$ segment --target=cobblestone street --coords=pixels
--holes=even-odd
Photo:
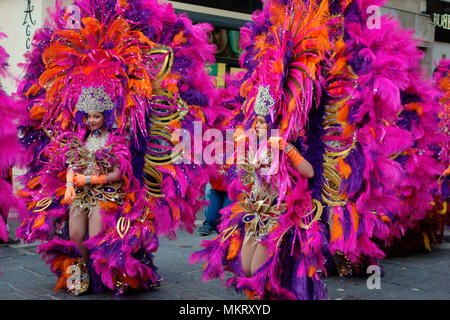
[[[199,249],[201,240],[211,238],[215,236],[200,237],[197,232],[191,234],[180,232],[177,241],[170,241],[164,238],[160,239],[160,247],[156,254],[155,263],[164,279],[161,286],[150,291],[146,292],[116,296],[112,293],[95,295],[91,294],[74,297],[63,291],[54,292],[56,277],[50,272],[49,268],[40,258],[35,251],[37,244],[29,246],[21,244],[0,246],[1,255],[0,260],[1,271],[0,280],[0,299],[79,300],[130,299],[185,300],[246,300],[245,295],[237,294],[231,289],[221,286],[219,281],[202,282],[201,277],[202,265],[189,265],[188,258],[191,253]],[[433,251],[429,253],[420,253],[405,257],[387,258],[382,263],[385,269],[385,274],[381,279],[381,289],[368,290],[366,277],[353,277],[342,279],[335,275],[331,275],[324,280],[327,284],[330,298],[338,300],[362,300],[371,299],[394,300],[401,299],[450,300],[450,234],[447,229],[444,244],[433,246]]]

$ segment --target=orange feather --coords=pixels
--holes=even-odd
[[[41,106],[43,105],[38,104],[36,105],[34,105],[30,110],[30,118],[34,120],[41,120],[44,118],[46,111],[46,109]]]
[[[241,242],[239,238],[239,231],[236,230],[232,235],[231,238],[230,245],[228,249],[228,254],[226,258],[228,260],[234,259],[236,257],[241,246]]]
[[[99,201],[98,203],[103,209],[110,210],[118,209],[119,205],[113,202],[107,201]]]
[[[356,209],[356,204],[354,203],[352,203],[351,211],[353,223],[353,227],[355,232],[358,230],[359,224],[359,217],[358,213]]]
[[[40,184],[40,181],[41,177],[39,176],[36,177],[30,180],[27,184],[27,185],[30,189],[34,189],[36,187]]]
[[[46,213],[44,212],[42,212],[36,220],[32,228],[33,229],[41,227],[44,223],[45,221]]]
[[[28,98],[30,98],[30,96],[34,96],[38,93],[41,88],[38,84],[35,84],[31,86],[29,90],[25,93],[25,96]]]
[[[333,216],[333,223],[331,233],[331,241],[333,241],[344,238],[343,237],[343,230],[341,222],[340,222],[338,214],[335,213]]]
[[[345,179],[348,179],[352,171],[350,166],[345,162],[344,161],[340,156],[338,159],[338,164],[339,170],[342,175]]]

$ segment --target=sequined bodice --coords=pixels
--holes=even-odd
[[[251,185],[251,194],[261,196],[259,197],[276,196],[278,195],[278,189],[277,185],[267,181],[268,175],[272,164],[272,157],[266,148],[262,148],[257,152],[251,148],[250,148],[245,158],[240,161],[244,161],[240,166],[244,173],[242,177],[242,182],[246,185]]]
[[[98,174],[97,170],[95,170],[95,152],[105,147],[109,135],[107,131],[106,131],[101,134],[102,135],[97,135],[91,134],[86,140],[85,144],[85,148],[88,152],[88,156],[89,160],[88,165],[86,170],[86,174]]]
[[[256,152],[250,148],[245,157],[244,162],[239,165],[243,172],[241,179],[244,185],[252,187],[249,193],[245,192],[240,204],[244,212],[242,220],[246,225],[245,229],[246,233],[244,242],[253,237],[258,241],[262,241],[273,227],[277,225],[280,215],[285,211],[285,203],[277,204],[278,193],[277,182],[271,182],[275,179],[270,179],[271,170],[274,164],[270,153],[267,148],[262,148]]]

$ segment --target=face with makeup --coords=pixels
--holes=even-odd
[[[258,115],[256,119],[255,129],[257,134],[259,138],[262,138],[267,135],[268,125],[268,124],[266,121],[264,116]]]
[[[88,112],[87,122],[91,131],[94,131],[99,129],[102,128],[102,127],[104,123],[104,117],[103,113],[99,112],[90,112],[89,114]]]

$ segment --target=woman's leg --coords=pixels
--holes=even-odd
[[[257,248],[257,243],[254,237],[250,237],[247,241],[243,243],[241,250],[241,262],[243,270],[247,277],[251,277],[251,271],[252,263],[255,252]]]
[[[83,244],[86,233],[87,225],[88,218],[87,218],[86,214],[82,213],[79,208],[74,208],[70,211],[69,220],[69,234],[70,240],[78,244],[79,251],[86,263],[89,261],[89,252],[87,248]]]
[[[251,264],[251,275],[253,276],[257,269],[264,264],[264,263],[267,259],[267,247],[262,244],[263,243],[258,243],[255,251],[253,257]]]
[[[100,208],[97,206],[93,208],[92,207],[89,219],[89,238],[91,238],[95,236],[102,231],[103,226],[102,221],[102,217],[100,213]]]

